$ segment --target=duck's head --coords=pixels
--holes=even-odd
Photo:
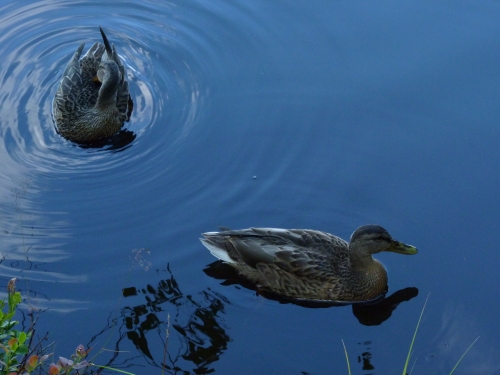
[[[366,256],[384,251],[392,252],[409,255],[417,254],[417,249],[411,245],[407,245],[393,239],[385,229],[377,225],[366,225],[360,227],[351,235],[350,244],[349,246],[351,251],[362,256]]]
[[[115,61],[111,60],[102,60],[99,64],[96,76],[94,79],[102,83],[111,82],[116,82],[116,86],[120,83],[122,78],[121,73],[118,66]]]

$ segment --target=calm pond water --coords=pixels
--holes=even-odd
[[[1,285],[16,276],[27,306],[43,310],[37,324],[37,334],[56,342],[53,356],[69,356],[79,343],[93,347],[94,361],[138,374],[160,374],[166,344],[168,374],[347,374],[341,339],[345,341],[354,374],[400,374],[424,300],[429,297],[414,348],[414,374],[447,374],[474,339],[480,336],[454,374],[500,374],[498,321],[500,292],[496,286],[500,261],[498,196],[500,155],[500,2],[432,2],[405,4],[396,1],[370,2],[294,1],[131,1],[122,3],[85,1],[3,1],[0,7],[0,149]],[[320,229],[347,239],[358,226],[370,223],[382,224],[396,239],[416,246],[420,252],[413,258],[387,253],[377,255],[389,271],[390,299],[382,313],[351,306],[322,308],[305,307],[265,298],[224,271],[198,240],[202,232],[216,230],[219,225],[237,228],[268,227]],[[132,138],[98,148],[84,148],[63,139],[54,131],[50,104],[67,61],[82,41],[88,48],[100,38],[98,26],[102,26],[126,63],[135,108],[127,128]]]

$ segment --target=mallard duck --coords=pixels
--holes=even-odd
[[[64,137],[75,142],[88,142],[111,136],[119,131],[123,125],[124,121],[128,120],[129,90],[128,83],[125,78],[125,69],[118,55],[114,46],[110,45],[104,31],[100,28],[104,44],[96,42],[80,60],[80,56],[84,47],[84,43],[81,44],[73,55],[64,72],[53,102],[53,113],[57,131]]]
[[[417,248],[394,240],[385,229],[377,225],[365,225],[357,229],[352,235],[349,243],[338,237],[321,231],[296,229],[256,228],[233,230],[221,227],[221,232],[205,232],[201,241],[214,256],[236,268],[240,274],[257,284],[260,289],[293,299],[346,302],[367,301],[375,299],[387,291],[387,273],[383,265],[377,260],[372,258],[372,254],[387,251],[403,254],[417,254]]]

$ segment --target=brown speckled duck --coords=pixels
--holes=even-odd
[[[371,255],[384,251],[406,254],[417,254],[417,248],[394,240],[385,229],[377,225],[365,225],[357,229],[352,235],[349,243],[338,237],[322,231],[297,229],[254,228],[235,230],[220,227],[221,232],[208,232],[203,234],[202,242],[214,256],[236,268],[240,274],[257,284],[260,289],[293,299],[346,302],[368,301],[376,298],[387,291],[387,273],[383,265]]]
[[[125,78],[125,69],[118,55],[114,46],[110,45],[104,31],[100,28],[104,44],[96,42],[80,60],[80,56],[84,46],[83,42],[73,55],[64,72],[53,102],[53,114],[57,130],[63,137],[75,142],[89,142],[113,135],[119,131],[123,125],[124,121],[128,120],[129,94],[128,83]]]

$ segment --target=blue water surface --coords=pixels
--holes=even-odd
[[[24,299],[24,324],[29,324],[28,311],[41,312],[36,325],[37,339],[47,334],[55,356],[69,357],[79,343],[90,347],[93,362],[139,374],[173,374],[348,374],[342,339],[349,354],[353,374],[401,374],[417,320],[428,297],[412,356],[415,374],[448,374],[469,345],[480,336],[453,374],[500,374],[498,323],[499,209],[500,69],[500,2],[439,2],[227,1],[147,1],[109,2],[48,0],[19,2],[7,0],[0,5],[0,148],[1,286],[14,276]],[[416,246],[420,252],[412,258],[389,253],[377,255],[389,271],[389,295],[409,287],[419,294],[397,305],[385,320],[367,326],[348,307],[310,308],[265,298],[243,283],[226,282],[206,270],[215,260],[199,241],[200,234],[222,225],[237,229],[251,227],[309,228],[330,232],[346,239],[358,226],[370,223],[382,225],[398,240]],[[57,135],[51,116],[52,100],[66,63],[82,41],[87,48],[100,39],[98,26],[102,26],[126,65],[135,110],[125,128],[135,135],[130,142],[86,149]]]

